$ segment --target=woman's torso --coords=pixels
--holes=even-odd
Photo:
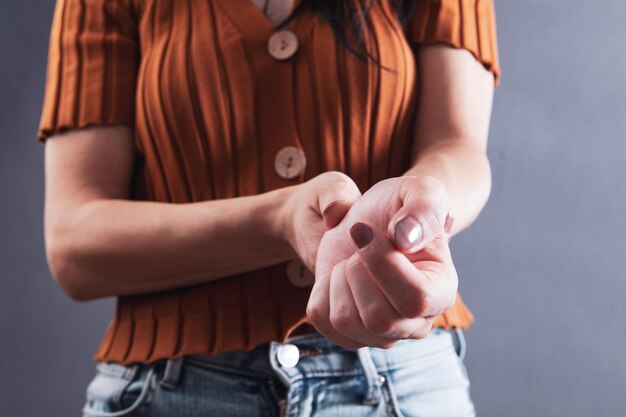
[[[401,175],[408,169],[418,91],[418,75],[414,56],[388,0],[374,3],[366,42],[371,52],[387,70],[378,70],[374,62],[359,60],[338,43],[329,25],[306,7],[285,27],[290,33],[277,38],[274,25],[251,0],[138,0],[140,59],[136,85],[135,132],[136,164],[132,192],[132,199],[182,203],[250,195],[300,183],[328,170],[345,171],[363,191],[384,178]],[[306,322],[305,309],[310,287],[297,284],[287,271],[287,263],[201,285],[155,294],[119,298],[115,317],[93,358],[124,363],[195,354],[213,354],[229,350],[244,350],[270,340],[283,340],[299,325]],[[438,319],[436,325],[466,327],[473,319],[459,297],[456,305]]]

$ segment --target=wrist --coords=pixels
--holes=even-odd
[[[267,232],[272,242],[276,245],[280,252],[286,259],[290,259],[296,256],[292,244],[292,237],[294,233],[292,209],[293,204],[290,198],[298,185],[294,185],[278,189],[265,193],[268,200],[267,206],[263,209],[261,214],[264,218],[264,222],[267,226]]]

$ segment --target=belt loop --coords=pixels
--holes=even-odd
[[[167,359],[162,379],[161,378],[160,384],[162,387],[171,390],[175,390],[179,379],[184,358],[180,357],[175,359]]]
[[[380,400],[381,390],[381,385],[385,382],[385,378],[378,374],[377,370],[372,358],[370,348],[368,347],[362,347],[357,350],[358,357],[363,368],[367,385],[367,389],[363,404],[370,405],[378,404]]]
[[[463,360],[466,354],[466,342],[462,328],[458,327],[451,329],[451,331],[456,352],[460,359]]]

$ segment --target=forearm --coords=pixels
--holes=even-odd
[[[114,295],[122,295],[152,292],[201,283],[268,266],[287,260],[291,256],[290,247],[281,237],[275,217],[288,187],[263,194],[229,199],[180,204],[114,199],[96,199],[76,207],[71,214],[65,215],[67,221],[50,234],[51,247],[49,259],[53,274],[71,296],[77,299],[90,299]]]
[[[489,161],[484,151],[478,147],[466,142],[450,140],[433,141],[420,150],[413,166],[403,175],[430,176],[439,180],[445,187],[449,197],[450,211],[456,218],[450,233],[455,234],[469,226],[474,222],[487,202],[491,188],[491,171]]]

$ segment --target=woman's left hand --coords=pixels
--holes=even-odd
[[[458,279],[448,246],[449,236],[448,198],[444,186],[434,178],[405,176],[385,180],[376,184],[356,201],[341,223],[324,234],[318,250],[315,275],[316,279],[307,307],[307,315],[319,332],[338,345],[353,349],[365,346],[387,348],[392,346],[399,340],[425,337],[431,330],[434,317],[452,306],[456,298]]]

